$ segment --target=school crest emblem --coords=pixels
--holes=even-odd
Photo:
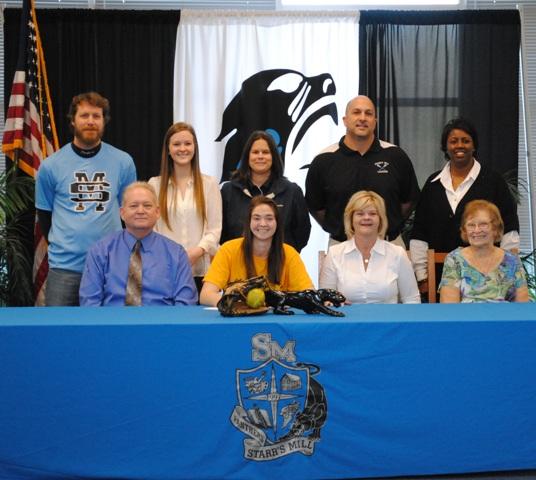
[[[271,338],[271,334],[263,333],[254,336],[252,340],[253,349],[252,360],[262,362],[253,368],[236,370],[237,403],[230,418],[233,425],[247,436],[244,440],[244,456],[248,459],[258,461],[272,460],[292,453],[313,454],[315,445],[320,439],[320,431],[327,418],[327,401],[323,387],[312,377],[320,372],[320,368],[314,365],[297,362],[294,352],[295,341],[288,341],[283,349]]]

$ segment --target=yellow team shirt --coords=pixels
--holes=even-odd
[[[204,282],[209,282],[223,289],[231,282],[247,279],[246,267],[243,259],[242,248],[243,238],[237,238],[224,243],[218,251],[211,264],[207,273],[204,278]],[[307,272],[304,264],[298,252],[291,246],[287,244],[283,244],[285,259],[282,271],[281,280],[281,284],[270,284],[272,289],[284,291],[299,291],[313,288],[312,282]],[[264,259],[254,256],[254,264],[257,275],[262,275],[267,277],[268,273],[267,269],[268,265],[267,259]]]

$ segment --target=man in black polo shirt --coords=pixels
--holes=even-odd
[[[411,160],[401,148],[378,139],[375,135],[376,119],[375,106],[367,96],[358,96],[348,102],[343,120],[347,132],[335,146],[315,157],[309,169],[306,180],[306,201],[311,214],[332,239],[339,242],[347,240],[344,230],[343,215],[347,203],[353,193],[362,190],[373,190],[385,199],[388,221],[386,239],[403,245],[403,240],[399,236],[404,222],[416,203],[419,195],[419,187]]]

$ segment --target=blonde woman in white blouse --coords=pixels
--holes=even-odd
[[[420,297],[413,269],[405,250],[401,247],[383,240],[387,227],[387,220],[384,199],[373,191],[361,191],[352,195],[345,209],[344,218],[345,230],[348,240],[330,248],[322,266],[320,277],[320,288],[335,288],[345,295],[349,303],[420,303]]]
[[[220,191],[216,179],[200,172],[197,136],[192,126],[182,121],[172,125],[166,133],[163,144],[160,176],[151,178],[149,182],[158,193],[161,216],[156,225],[155,230],[182,245],[186,250],[198,288],[201,286],[201,280],[209,266],[211,256],[215,255],[220,238],[222,221],[222,204]]]

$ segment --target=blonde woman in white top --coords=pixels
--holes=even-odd
[[[344,216],[345,230],[348,240],[330,248],[322,266],[319,283],[321,288],[334,288],[345,295],[349,303],[420,303],[420,297],[413,269],[405,250],[401,247],[383,240],[387,227],[387,220],[384,199],[373,191],[359,191],[351,197],[345,209]]]
[[[206,272],[210,263],[210,258],[215,255],[220,238],[222,221],[222,204],[220,191],[216,179],[200,172],[197,136],[192,126],[181,121],[172,125],[166,133],[163,144],[160,176],[151,178],[149,182],[158,193],[161,216],[156,225],[155,230],[182,245],[186,250],[198,288],[200,288],[202,278]]]

